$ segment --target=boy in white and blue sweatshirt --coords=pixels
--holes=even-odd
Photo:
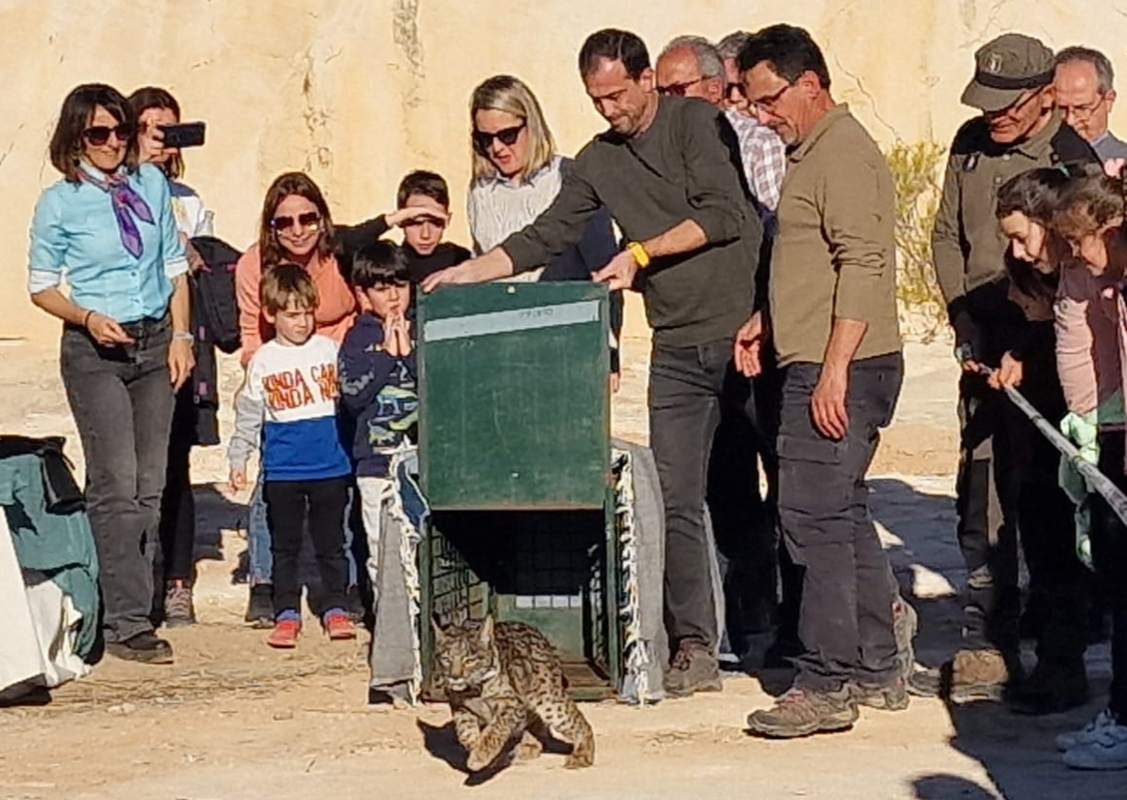
[[[236,428],[229,447],[230,483],[238,491],[246,486],[246,469],[250,454],[261,446],[260,465],[270,526],[274,564],[273,596],[275,627],[267,641],[272,647],[293,648],[301,631],[301,587],[298,570],[303,531],[307,518],[323,590],[323,625],[331,639],[354,639],[357,633],[345,610],[348,575],[344,530],[352,467],[341,443],[337,425],[336,406],[339,390],[337,371],[338,346],[331,339],[314,333],[313,315],[318,303],[317,290],[307,272],[296,264],[281,264],[267,271],[260,286],[263,313],[276,332],[275,338],[262,345],[248,365],[246,382],[236,401]]]

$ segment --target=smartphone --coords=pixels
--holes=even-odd
[[[204,144],[206,126],[204,122],[193,122],[174,125],[159,126],[164,134],[164,147],[175,148],[183,148],[200,146]]]

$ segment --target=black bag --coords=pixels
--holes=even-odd
[[[192,277],[193,287],[193,297],[199,313],[199,323],[206,329],[207,339],[225,353],[232,353],[239,349],[241,342],[235,286],[235,265],[241,253],[223,241],[214,237],[202,236],[191,239],[191,243],[206,265]]]
[[[0,459],[21,455],[37,455],[40,459],[44,488],[46,509],[49,513],[66,515],[83,509],[85,505],[84,496],[72,474],[73,465],[64,454],[65,438],[60,436],[34,438],[15,435],[0,435]]]

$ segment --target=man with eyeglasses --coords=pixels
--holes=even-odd
[[[725,82],[724,95],[724,106],[727,110],[738,112],[750,118],[754,118],[754,114],[750,111],[748,100],[744,92],[739,67],[739,54],[751,36],[747,31],[738,30],[724,37],[717,43],[716,47],[723,64]]]
[[[777,204],[786,162],[785,148],[778,136],[746,113],[727,106],[725,93],[728,88],[724,64],[718,49],[701,36],[679,36],[668,43],[657,59],[655,71],[659,94],[700,98],[725,111],[725,116],[735,132],[739,143],[740,156],[749,188],[762,209],[765,224],[769,225]]]
[[[749,383],[732,368],[734,332],[763,298],[757,292],[762,226],[725,138],[734,138],[720,111],[703,102],[658,94],[647,48],[635,33],[606,28],[589,36],[580,51],[578,68],[588,96],[610,127],[595,136],[564,169],[562,186],[551,206],[535,221],[478,258],[427,277],[421,288],[430,292],[447,283],[473,283],[498,279],[545,263],[580,239],[589,220],[602,207],[607,208],[627,239],[623,248],[594,278],[613,289],[640,289],[653,335],[649,388],[650,438],[663,495],[666,533],[664,590],[665,622],[673,655],[665,677],[665,692],[677,696],[722,689],[716,653],[718,636],[709,544],[704,523],[706,481],[714,433],[725,405],[745,407]]]
[[[709,506],[725,599],[721,656],[728,660],[759,657],[754,643],[770,636],[775,614],[777,589],[775,548],[776,544],[773,503],[761,504],[756,453],[762,454],[768,474],[768,497],[773,496],[774,458],[752,425],[752,416],[737,407],[724,407],[715,437],[708,490]],[[667,44],[657,59],[655,70],[658,94],[696,98],[724,110],[725,72],[718,49],[700,36],[678,36]],[[785,166],[785,147],[776,134],[744,113],[728,109],[723,113],[735,132],[746,179],[758,204],[765,228],[771,228]],[[748,402],[775,403],[770,391]],[[765,237],[763,256],[769,252],[769,235]]]
[[[773,708],[755,711],[747,717],[750,730],[766,737],[789,738],[849,728],[859,718],[858,704],[891,710],[905,709],[908,700],[898,664],[894,625],[895,583],[870,515],[864,476],[875,451],[880,429],[889,424],[904,372],[895,298],[894,189],[889,169],[875,142],[844,105],[834,102],[824,55],[805,29],[776,24],[753,34],[739,57],[745,92],[761,124],[771,127],[789,147],[788,174],[780,201],[779,229],[774,242],[769,287],[770,337],[762,311],[753,314],[737,335],[733,358],[745,375],[758,376],[769,337],[781,372],[782,398],[777,445],[779,466],[778,509],[786,550],[801,572],[798,630],[801,647],[794,684]]]
[[[1056,104],[1066,123],[1075,129],[1090,144],[1102,161],[1127,158],[1127,144],[1115,137],[1108,129],[1108,122],[1116,97],[1113,66],[1103,53],[1087,47],[1073,46],[1060,51],[1056,56],[1054,83]]]
[[[963,369],[959,385],[960,459],[957,477],[957,537],[968,568],[962,646],[940,670],[915,673],[909,687],[918,694],[946,693],[954,702],[1013,698],[1016,709],[1033,713],[1063,709],[1083,701],[1087,690],[1083,669],[1083,599],[1077,586],[1078,560],[1042,557],[1050,543],[1073,538],[1071,505],[1057,486],[1056,462],[1043,456],[1039,434],[987,380],[982,367],[997,368],[1000,384],[1018,386],[1045,416],[1059,421],[1065,409],[1054,357],[1053,311],[1049,302],[1025,291],[1007,272],[1007,244],[996,219],[997,190],[1012,177],[1034,168],[1097,163],[1095,152],[1054,110],[1054,54],[1039,40],[1013,32],[994,39],[975,52],[976,71],[961,101],[983,113],[960,128],[951,147],[933,238],[934,267],[955,335],[956,355]],[[1038,669],[1016,693],[1009,692],[1021,679],[1019,638],[1018,527],[1031,575],[1030,596],[1042,601],[1043,617],[1038,644]]]

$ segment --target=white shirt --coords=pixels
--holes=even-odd
[[[200,236],[213,236],[213,212],[205,207],[199,195],[192,189],[186,185],[174,180],[169,180],[171,201],[178,230],[189,238]]]
[[[467,202],[467,215],[475,252],[481,254],[497,246],[509,236],[532,222],[549,207],[559,193],[562,183],[561,166],[562,158],[557,155],[547,165],[519,184],[501,176],[476,180],[471,187]]]

